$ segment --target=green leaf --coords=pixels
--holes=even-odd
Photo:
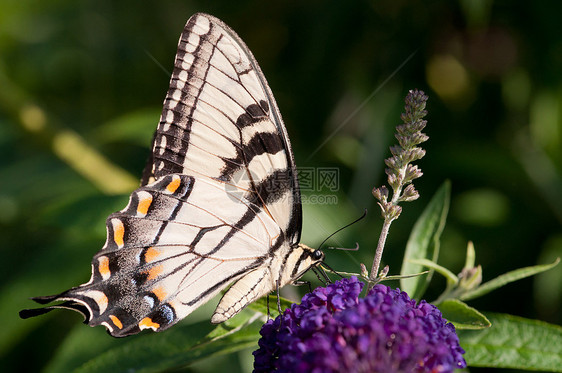
[[[422,276],[427,274],[430,272],[428,271],[425,271],[421,272],[412,274],[404,275],[388,275],[380,279],[381,283],[382,281],[399,280],[405,278],[409,278],[418,276]]]
[[[453,323],[457,330],[470,329],[474,330],[487,328],[491,326],[490,321],[481,313],[475,309],[460,301],[455,299],[448,299],[437,305],[437,306],[442,313],[444,318]]]
[[[562,327],[535,320],[522,318],[510,315],[487,313],[486,315],[492,323],[492,328],[476,331],[459,331],[458,333],[462,348],[466,351],[465,358],[469,366],[520,369],[540,371],[562,372]]]
[[[182,322],[170,329],[160,333],[146,332],[123,339],[114,339],[107,336],[101,329],[94,331],[88,328],[80,327],[75,340],[91,343],[91,339],[84,338],[84,333],[97,335],[99,340],[93,344],[98,347],[96,352],[92,354],[82,347],[75,348],[69,341],[65,341],[65,355],[47,370],[53,372],[68,371],[93,373],[122,372],[128,371],[141,372],[157,372],[185,367],[206,358],[230,353],[255,346],[259,337],[259,330],[262,324],[260,315],[252,311],[243,311],[242,313],[222,324],[214,325],[207,320],[190,324]],[[98,343],[103,338],[103,343]]]
[[[423,266],[435,271],[442,275],[446,278],[448,284],[458,284],[458,277],[448,269],[436,263],[426,259],[412,259],[411,262],[415,264],[419,264]]]
[[[466,257],[465,264],[464,268],[473,268],[475,265],[475,250],[474,245],[472,241],[469,241],[467,247],[467,252]]]
[[[439,251],[439,239],[445,224],[446,218],[448,212],[451,186],[449,181],[445,181],[434,195],[417,221],[414,226],[408,241],[400,274],[404,275],[421,272],[424,269],[422,265],[410,262],[411,260],[420,259],[427,259],[436,263]],[[400,287],[410,295],[413,299],[420,299],[428,285],[432,276],[432,270],[427,276],[404,279],[400,280]]]
[[[557,258],[553,263],[549,264],[526,267],[511,271],[499,276],[494,279],[483,284],[475,289],[462,294],[459,298],[462,300],[468,300],[476,298],[486,294],[509,283],[546,271],[556,266],[560,262],[560,258]]]
[[[263,297],[256,301],[248,305],[248,309],[254,310],[254,311],[262,313],[263,315],[267,315],[269,310],[270,317],[273,318],[277,317],[279,314],[277,304],[277,296],[269,296],[269,305],[268,302],[267,297]],[[287,299],[280,297],[280,301],[281,311],[291,307],[292,302]]]
[[[138,339],[132,343],[117,349],[110,350],[82,366],[77,372],[97,372],[120,371],[151,372],[157,372],[174,368],[187,366],[209,356],[231,353],[255,345],[259,336],[259,327],[256,323],[250,327],[231,328],[223,324],[217,326],[204,338],[199,338],[203,333],[209,330],[209,321],[204,321],[179,330],[171,330],[166,336],[157,336],[159,339],[149,338]]]

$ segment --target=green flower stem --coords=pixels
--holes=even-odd
[[[389,230],[392,220],[388,219],[385,219],[384,222],[376,249],[375,256],[371,269],[369,280],[369,284],[368,289],[369,290],[374,286],[376,278],[377,278],[380,265],[385,244],[388,234]]]
[[[399,211],[398,214],[385,217],[384,221],[379,238],[377,246],[373,263],[371,269],[369,278],[369,282],[368,291],[375,285],[378,274],[384,248],[391,224],[399,216]],[[401,193],[402,185],[400,185],[394,191],[392,199],[389,203],[393,206],[399,207],[398,204],[398,199]],[[406,169],[406,165],[401,171],[401,175]]]

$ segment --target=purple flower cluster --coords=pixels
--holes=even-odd
[[[380,284],[375,286],[365,298],[358,298],[364,284],[353,278],[338,281],[324,288],[319,288],[304,296],[300,305],[293,304],[282,316],[267,322],[260,331],[259,349],[254,352],[254,372],[446,372],[451,372],[457,368],[464,368],[466,364],[462,356],[463,352],[453,325],[442,318],[441,312],[434,306],[422,301],[418,304],[405,293]]]

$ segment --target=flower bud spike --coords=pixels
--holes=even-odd
[[[411,90],[405,98],[405,111],[400,117],[404,123],[397,126],[395,137],[399,143],[390,147],[391,157],[385,159],[387,183],[392,189],[392,196],[390,196],[386,187],[373,188],[373,194],[378,202],[384,222],[370,273],[369,283],[371,288],[379,275],[378,270],[389,229],[391,223],[400,216],[402,209],[399,203],[412,201],[419,198],[419,194],[411,183],[423,175],[421,169],[411,163],[425,157],[425,151],[419,145],[429,139],[422,131],[428,123],[423,119],[427,113],[425,109],[428,98],[423,91]]]

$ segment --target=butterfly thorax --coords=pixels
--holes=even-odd
[[[289,283],[292,283],[300,278],[307,270],[316,265],[323,260],[324,256],[322,252],[301,243],[289,245],[289,247],[282,260],[279,256],[277,259],[282,262],[271,267],[279,270],[276,277],[279,279],[279,286],[281,287]]]
[[[282,245],[276,255],[270,256],[266,264],[245,275],[236,282],[224,295],[216,309],[211,321],[215,323],[223,322],[237,313],[249,303],[270,293],[287,284],[292,283],[301,277],[307,270],[321,262],[325,256],[321,251],[311,248],[304,244],[297,243],[292,245],[288,244]]]

